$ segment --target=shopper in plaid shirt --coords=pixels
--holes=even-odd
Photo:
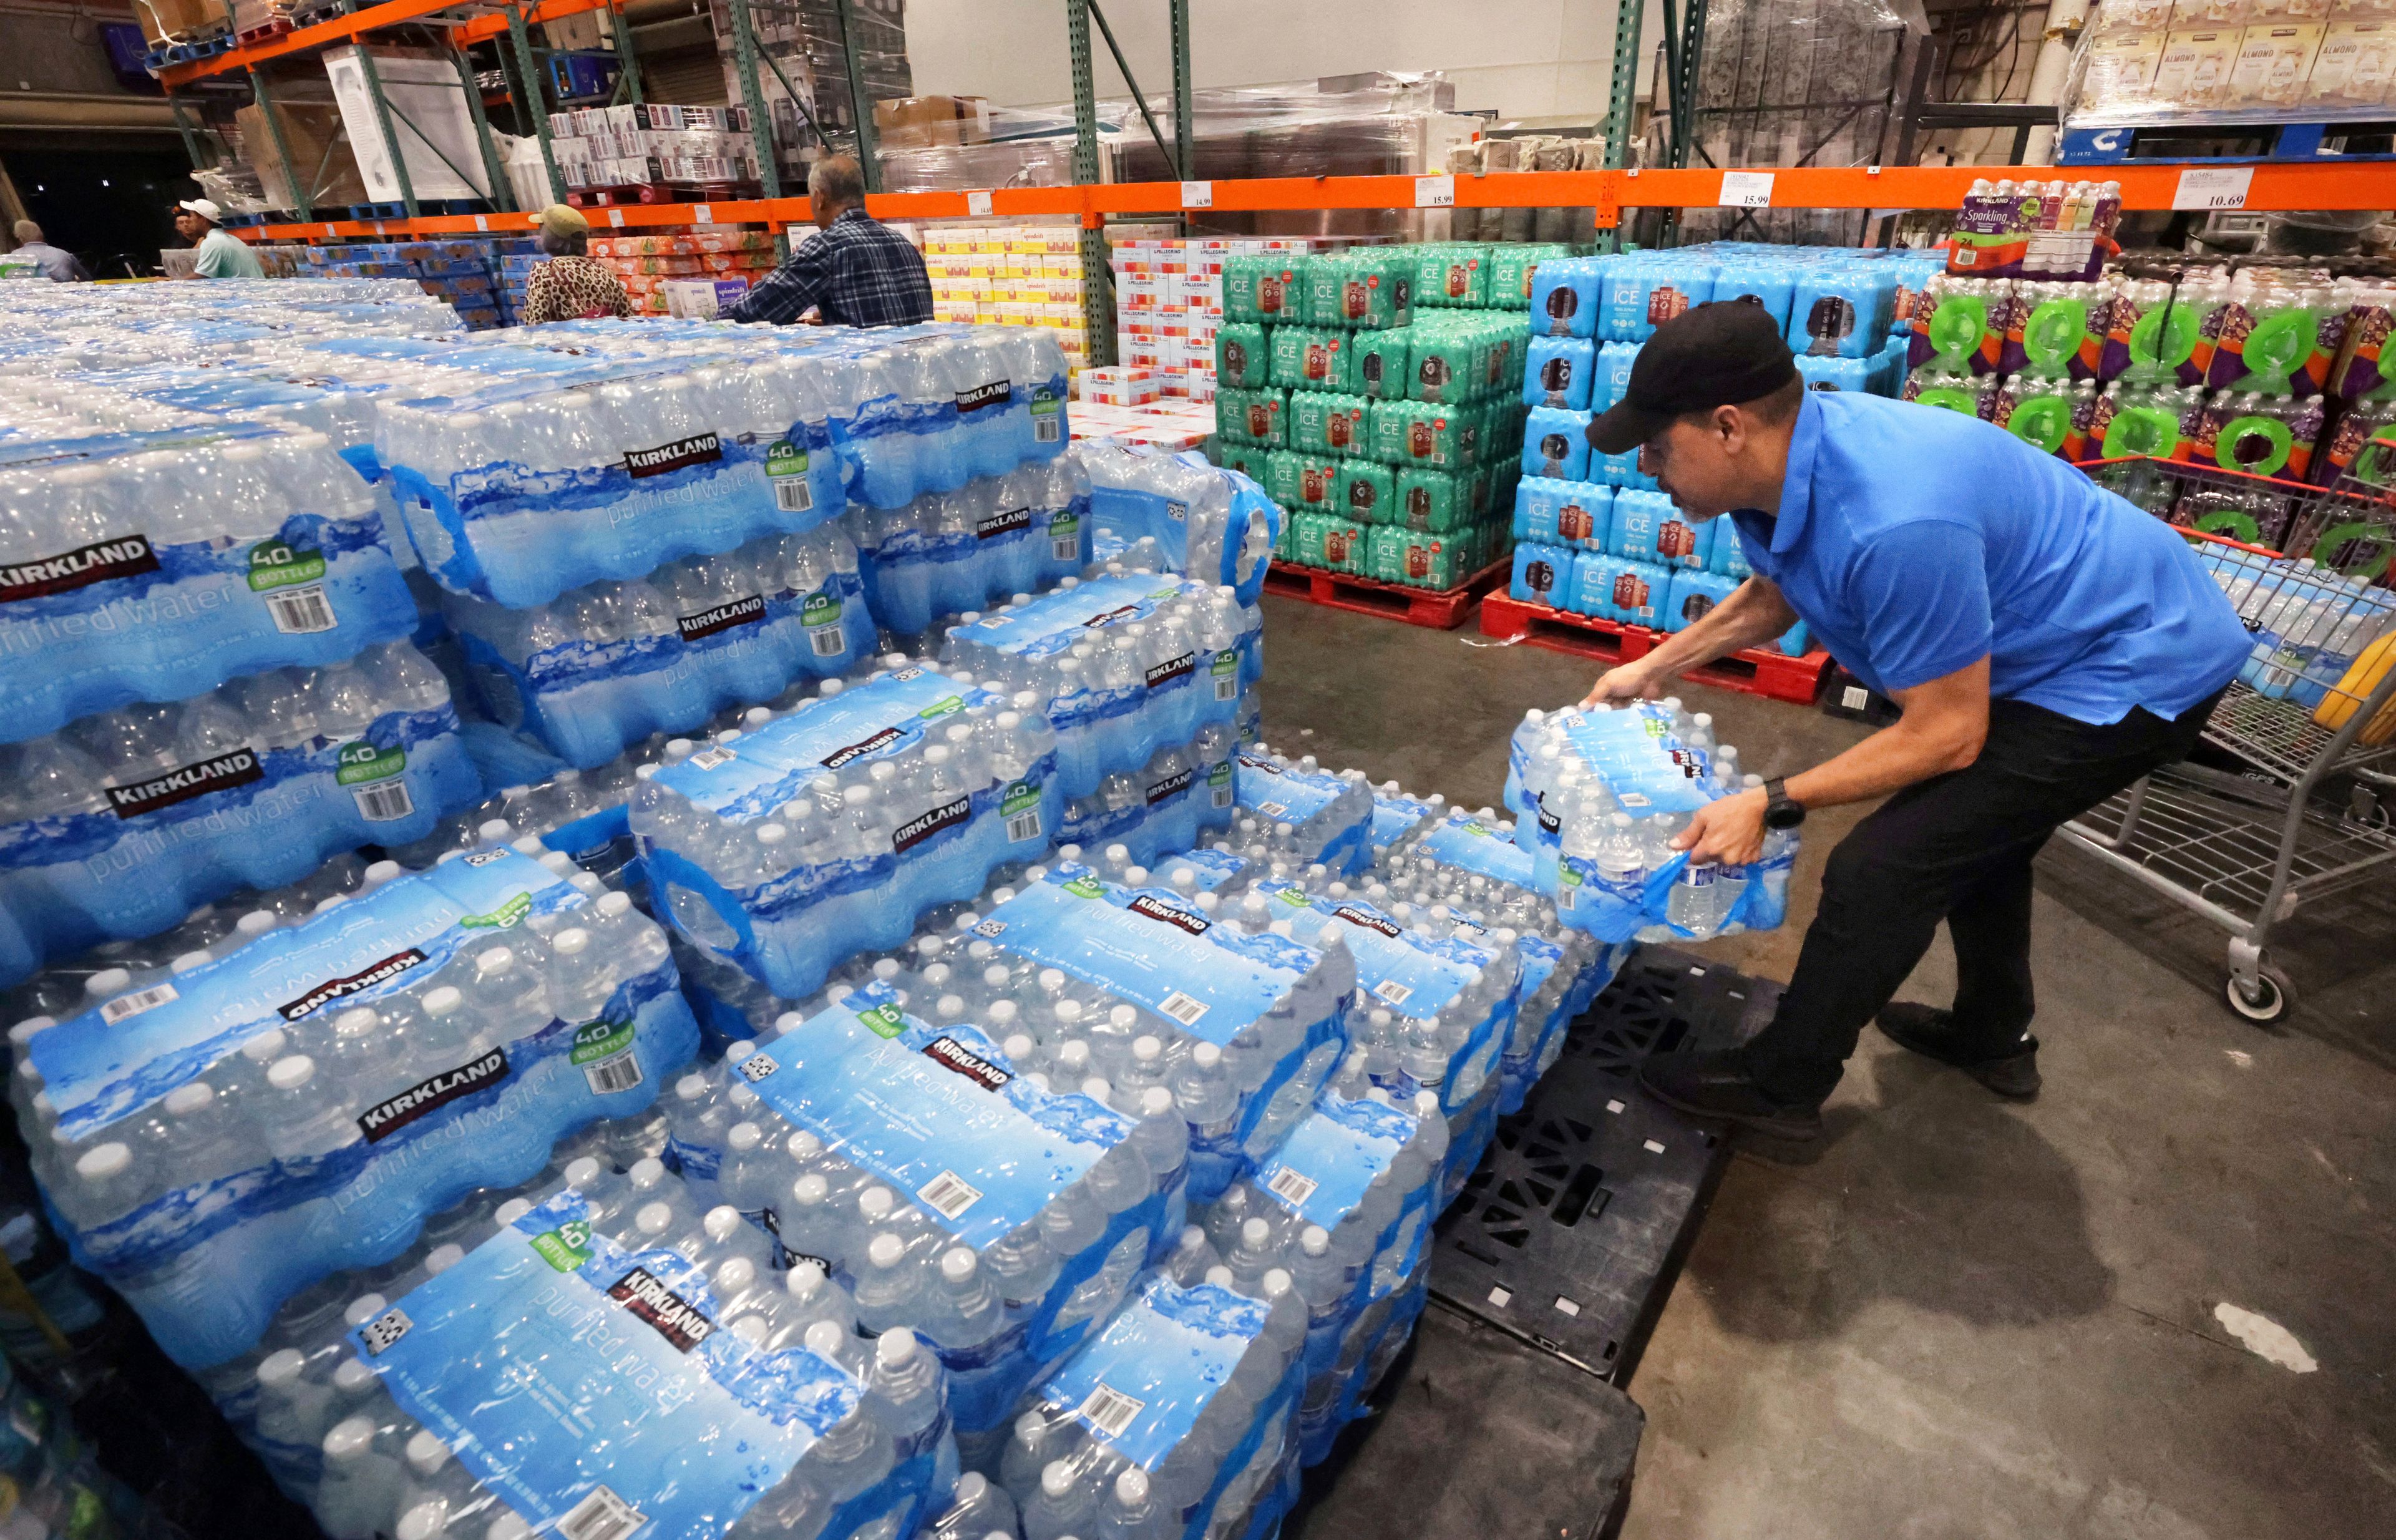
[[[788,260],[754,286],[743,299],[721,313],[730,320],[786,325],[800,320],[812,307],[825,324],[872,326],[921,324],[932,318],[932,293],[925,263],[914,246],[865,213],[863,179],[858,161],[841,154],[818,161],[807,180],[812,217],[819,232],[796,248]]]

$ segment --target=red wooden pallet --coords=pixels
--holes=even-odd
[[[1391,618],[1431,629],[1452,630],[1461,625],[1476,601],[1506,579],[1511,565],[1511,556],[1486,566],[1452,590],[1434,591],[1273,561],[1266,574],[1266,591],[1328,607]]]
[[[236,33],[239,45],[246,46],[293,30],[293,22],[286,18],[277,18]]]
[[[1664,641],[1666,634],[1648,628],[1574,614],[1520,601],[1506,594],[1491,593],[1481,603],[1481,629],[1485,635],[1613,663],[1631,661],[1645,655]],[[1684,672],[1683,677],[1713,685],[1800,704],[1814,703],[1831,663],[1828,651],[1815,650],[1796,658],[1764,649],[1749,649]]]

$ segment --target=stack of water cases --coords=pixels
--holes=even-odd
[[[292,883],[341,850],[417,838],[479,792],[443,677],[408,645],[416,611],[369,489],[324,432],[214,418],[98,384],[42,382],[13,399],[0,449],[0,645],[13,660],[0,687],[7,790],[0,795],[0,980],[20,980],[42,962],[107,939],[151,936],[234,889]]]
[[[1718,798],[1762,785],[1761,777],[1742,773],[1736,749],[1716,739],[1709,713],[1688,713],[1677,697],[1624,706],[1530,713],[1512,737],[1505,800],[1525,820],[1516,839],[1534,852],[1536,884],[1553,894],[1563,922],[1608,941],[1699,939],[1737,930],[1773,928],[1785,915],[1788,880],[1797,851],[1793,830],[1768,833],[1760,861],[1749,868],[1694,861],[1671,846],[1698,808]]]
[[[1506,507],[1524,412],[1515,400],[1523,367],[1521,327],[1512,311],[1490,308],[1497,246],[1368,247],[1335,254],[1262,253],[1225,259],[1225,324],[1218,335],[1218,458],[1258,481],[1285,511],[1276,560],[1431,591],[1452,589],[1500,554],[1506,537],[1497,510]],[[1498,285],[1501,295],[1521,293],[1520,264]]]

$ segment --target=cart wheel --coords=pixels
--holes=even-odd
[[[2225,998],[2231,1010],[2244,1019],[2261,1025],[2280,1020],[2293,1007],[2296,998],[2295,987],[2283,971],[2269,963],[2260,963],[2256,989],[2250,994],[2232,973],[2225,978]]]

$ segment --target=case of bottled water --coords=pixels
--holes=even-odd
[[[1204,584],[1230,586],[1243,606],[1258,604],[1270,557],[1280,538],[1284,515],[1278,504],[1247,476],[1214,466],[1196,451],[1171,455],[1096,439],[1076,445],[1073,453],[1087,471],[1096,525],[1128,543],[1153,538],[1169,568]]]
[[[1773,928],[1785,914],[1787,881],[1797,851],[1793,830],[1768,833],[1762,860],[1750,869],[1694,861],[1669,843],[1706,803],[1762,782],[1739,773],[1737,750],[1715,741],[1710,715],[1686,712],[1676,697],[1656,701],[1536,714],[1516,731],[1510,752],[1507,802],[1528,816],[1541,879],[1551,870],[1558,911],[1565,923],[1607,940],[1702,938],[1736,930]]]
[[[1258,1540],[1271,1535],[1295,1494],[1298,1418],[1310,1314],[1285,1270],[1275,1267],[1258,1281],[1257,1298],[1234,1291],[1228,1274],[1185,1285],[1162,1270],[1149,1274],[1099,1334],[1050,1373],[1024,1400],[997,1462],[997,1479],[1020,1514],[1025,1540],[1065,1540],[1069,1536],[1156,1534]]]
[[[382,643],[353,660],[310,670],[273,670],[241,679],[176,706],[137,704],[86,718],[53,735],[0,750],[0,985],[20,979],[47,958],[66,955],[104,939],[151,935],[172,926],[195,907],[246,887],[271,888],[296,881],[341,850],[420,838],[443,814],[474,801],[480,785],[459,740],[459,723],[441,675],[406,643]]]
[[[738,962],[787,999],[819,989],[831,965],[852,951],[903,942],[923,909],[978,895],[992,868],[1045,854],[1065,811],[1055,734],[1034,698],[1013,710],[1005,697],[918,664],[884,670],[850,690],[828,680],[823,694],[752,732],[719,734],[713,744],[646,777],[632,800],[629,820],[660,909],[700,949]]]
[[[853,504],[844,522],[863,568],[873,617],[890,631],[904,636],[921,636],[941,617],[978,611],[1010,597],[1045,591],[1065,578],[1080,576],[1091,561],[1091,486],[1077,454],[1029,462],[1001,477],[977,480],[955,491],[929,492],[897,510]]]
[[[1321,1461],[1364,1387],[1356,1373],[1383,1323],[1378,1307],[1411,1283],[1422,1265],[1449,1147],[1448,1124],[1428,1093],[1416,1104],[1392,1105],[1380,1095],[1368,1095],[1362,1076],[1345,1069],[1272,1154],[1202,1212],[1160,1268],[1185,1286],[1204,1282],[1210,1273],[1250,1298],[1267,1299],[1263,1280],[1275,1268],[1286,1274],[1308,1314],[1298,1418],[1302,1465]]]
[[[1261,611],[1230,588],[1138,571],[1062,582],[1056,591],[1000,608],[948,630],[942,666],[978,677],[1010,695],[1035,697],[1017,709],[1030,711],[1045,700],[1064,793],[1071,798],[1088,798],[1109,776],[1149,763],[1163,746],[1186,744],[1210,725],[1235,726],[1243,697],[1261,676]]]
[[[344,1374],[366,1385],[355,1409],[325,1431],[313,1507],[329,1540],[526,1540],[538,1532],[570,1540],[605,1540],[652,1525],[661,1536],[902,1537],[948,1499],[959,1471],[944,1373],[916,1334],[899,1326],[859,1336],[859,1308],[813,1268],[773,1272],[752,1231],[721,1209],[702,1214],[693,1194],[648,1160],[619,1176],[589,1161],[537,1207],[517,1202],[497,1234],[374,1314],[353,1300],[332,1393],[340,1398]],[[271,1373],[305,1385],[304,1366],[284,1359]]]
[[[1058,1073],[1071,1077],[1085,1063],[1114,1083],[1170,1083],[1191,1128],[1190,1191],[1194,1201],[1212,1199],[1246,1162],[1271,1148],[1302,1112],[1345,1053],[1356,965],[1339,924],[1298,925],[1274,913],[1261,897],[1231,905],[1212,891],[1185,895],[1167,885],[1135,886],[1107,880],[1089,868],[1067,860],[1025,882],[1016,895],[958,927],[992,948],[982,970],[1006,968],[1018,1020]]]
[[[0,437],[0,654],[12,661],[0,674],[0,736],[17,740],[52,733],[77,718],[138,701],[180,701],[239,675],[275,667],[328,665],[413,631],[417,614],[366,486],[321,434],[203,423],[172,430]]]
[[[908,971],[894,982],[832,988],[820,1011],[786,1013],[763,1042],[735,1043],[713,1072],[686,1074],[674,1090],[669,1157],[703,1201],[729,1203],[766,1235],[783,1267],[810,1261],[853,1297],[869,1332],[907,1325],[933,1345],[950,1374],[952,1413],[963,1432],[994,1430],[1038,1373],[1084,1338],[1112,1309],[1149,1258],[1181,1231],[1190,1130],[1161,1076],[1112,1084],[1093,1065],[1077,1083],[1060,1066],[1033,1067],[1041,1053],[1015,1018],[976,989],[974,1002]]]
[[[697,1036],[659,932],[617,894],[595,899],[534,859],[497,847],[384,883],[294,927],[272,929],[229,953],[30,1036],[17,1085],[30,1094],[36,1174],[82,1264],[102,1275],[139,1310],[166,1353],[191,1367],[213,1365],[250,1349],[283,1299],[334,1271],[387,1259],[408,1246],[424,1220],[478,1187],[515,1185],[543,1169],[558,1138],[590,1121],[639,1111],[693,1051]]]
[[[1237,756],[1235,778],[1237,803],[1269,826],[1271,854],[1299,865],[1320,863],[1338,875],[1351,875],[1364,870],[1371,859],[1369,834],[1373,810],[1372,789],[1360,771],[1331,773],[1320,769],[1312,754],[1290,762],[1260,743]]]
[[[656,733],[691,733],[725,707],[775,699],[796,682],[848,673],[872,654],[876,635],[855,549],[836,526],[803,534],[765,537],[722,556],[686,556],[640,578],[591,584],[528,609],[515,610],[464,596],[444,595],[443,608],[460,643],[480,703],[501,726],[528,734],[577,769],[594,770]]]

